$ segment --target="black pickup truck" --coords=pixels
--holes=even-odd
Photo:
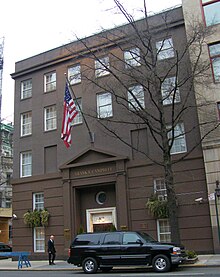
[[[89,233],[77,235],[70,246],[69,253],[68,263],[78,266],[82,266],[85,273],[95,273],[99,268],[104,272],[108,272],[115,266],[144,266],[148,265],[153,266],[154,271],[159,272],[166,272],[184,262],[185,258],[185,254],[184,247],[166,243],[161,243],[155,240],[146,233],[123,231],[117,231],[115,232]]]

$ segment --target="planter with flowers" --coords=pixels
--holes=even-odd
[[[50,215],[49,212],[45,209],[41,210],[36,210],[32,211],[28,210],[23,216],[24,222],[27,226],[31,228],[38,227],[42,227],[48,226],[49,218]]]

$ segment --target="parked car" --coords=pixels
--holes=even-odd
[[[118,231],[114,232],[90,233],[79,234],[75,237],[69,249],[69,257],[67,261],[69,263],[78,266],[82,266],[85,273],[95,273],[99,268],[104,272],[108,272],[115,266],[130,266],[151,265],[156,272],[165,272],[170,271],[172,267],[176,267],[180,264],[184,262],[186,256],[185,251],[183,246],[179,246],[169,243],[161,243],[155,240],[146,233],[123,231]]]
[[[1,256],[1,252],[12,252],[12,247],[9,245],[2,242],[0,242],[0,259],[6,258],[3,256]]]
[[[12,247],[2,242],[0,242],[0,252],[12,252]]]

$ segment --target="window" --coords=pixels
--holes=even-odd
[[[35,227],[34,230],[34,252],[45,252],[45,231],[44,227]]]
[[[202,0],[203,9],[204,13],[204,15],[206,26],[208,26],[215,25],[220,23],[220,1],[218,0]]]
[[[119,245],[120,243],[120,234],[114,233],[110,234],[105,235],[105,236],[103,244],[107,244],[110,245],[108,244]]]
[[[34,193],[33,196],[33,210],[43,210],[44,208],[44,193],[40,192],[38,193]]]
[[[217,107],[218,117],[219,122],[220,120],[220,102],[217,102]]]
[[[23,81],[21,83],[21,99],[23,99],[28,98],[32,96],[32,79],[27,80]]]
[[[101,191],[97,193],[95,198],[97,203],[100,205],[103,205],[106,201],[107,197],[105,192],[103,191]]]
[[[174,142],[173,143],[171,150],[171,154],[175,154],[179,153],[186,152],[186,144],[184,132],[184,127],[183,123],[178,123],[174,128],[174,137],[172,137],[172,131],[171,129],[168,133],[168,138],[170,139],[170,143]]]
[[[125,233],[123,236],[123,244],[137,244],[137,240],[140,240],[140,238],[137,234],[133,233]]]
[[[81,124],[83,120],[82,113],[81,114],[82,106],[82,99],[80,98],[78,98],[77,101],[74,101],[76,105],[76,109],[78,112],[76,116],[74,117],[73,121],[73,125]],[[79,107],[80,105],[80,109]]]
[[[140,110],[142,106],[143,110],[145,108],[144,93],[143,87],[140,85],[136,85],[129,88],[128,95],[129,109],[134,110]]]
[[[161,41],[156,42],[157,55],[158,59],[158,60],[162,60],[174,57],[174,51],[172,38],[167,38],[169,39],[165,39]]]
[[[79,64],[68,68],[68,79],[71,85],[76,84],[81,82],[81,69]]]
[[[154,193],[157,195],[158,199],[162,201],[167,200],[167,193],[165,181],[164,179],[155,179],[154,182]]]
[[[98,117],[100,118],[104,118],[111,117],[113,115],[112,106],[112,98],[111,93],[102,93],[97,95],[97,109]]]
[[[161,86],[161,91],[162,95],[163,105],[168,105],[174,103],[180,102],[180,95],[179,90],[176,83],[176,77],[170,77],[165,79]]]
[[[30,135],[32,132],[32,112],[29,112],[21,114],[21,136],[23,136]]]
[[[218,43],[210,45],[209,46],[209,50],[211,62],[213,73],[214,81],[216,82],[220,82],[220,42],[218,42]]]
[[[109,69],[110,65],[109,61],[109,57],[105,56],[107,57],[99,58],[100,59],[95,61],[95,76],[98,77],[104,76],[109,74],[110,73],[108,69]]]
[[[125,67],[128,68],[132,67],[139,66],[141,65],[140,60],[140,49],[138,48],[134,48],[124,51],[124,55]]]
[[[51,106],[44,108],[44,130],[47,131],[53,130],[57,128],[57,119],[56,106],[54,105],[52,106]]]
[[[94,234],[85,234],[77,236],[75,240],[74,241],[74,245],[98,245],[100,242],[100,234],[96,233],[92,233]]]
[[[21,160],[20,163],[21,167],[20,172],[20,176],[23,177],[27,177],[32,175],[32,154],[29,150],[29,152],[25,152],[21,153],[20,160]]]
[[[49,92],[55,90],[56,90],[56,72],[50,72],[52,73],[45,74],[44,79],[44,92]]]
[[[171,234],[170,225],[168,219],[159,219],[157,222],[158,237],[158,241],[163,242],[171,242]]]

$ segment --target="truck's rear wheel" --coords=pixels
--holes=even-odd
[[[88,257],[84,259],[82,263],[82,267],[84,272],[90,274],[95,273],[97,271],[98,267],[98,265],[96,259],[95,259],[91,257]]]

